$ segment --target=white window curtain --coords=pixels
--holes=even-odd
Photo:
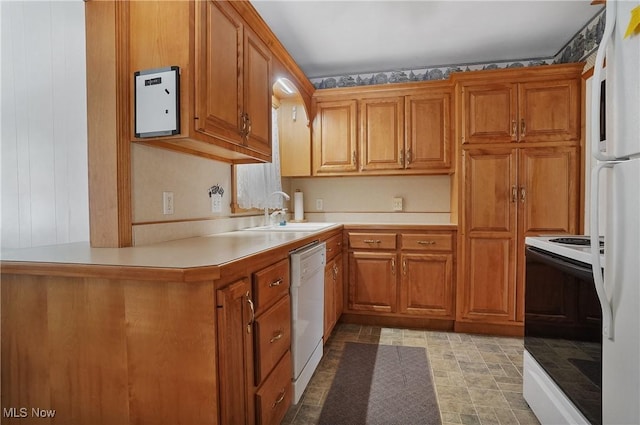
[[[269,198],[269,195],[275,191],[281,191],[282,187],[280,171],[280,162],[278,132],[278,109],[272,108],[272,162],[261,164],[247,164],[237,165],[236,178],[237,176],[237,199],[239,207],[244,209],[257,208],[263,209],[266,206],[270,208],[283,208],[283,200],[281,196],[274,196]]]

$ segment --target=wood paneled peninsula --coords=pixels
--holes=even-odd
[[[288,341],[269,365],[259,360],[267,354],[257,342],[261,328],[271,326],[270,316],[283,322],[275,328],[288,330],[291,321],[279,314],[268,314],[288,301],[288,293],[268,294],[271,287],[277,292],[283,285],[271,285],[265,279],[288,281],[288,252],[316,240],[325,240],[342,235],[342,225],[335,225],[318,232],[271,232],[239,231],[129,248],[91,248],[85,243],[2,251],[1,276],[2,401],[3,423],[25,423],[158,424],[279,423],[291,402],[289,371],[291,358]],[[33,412],[54,412],[54,419],[31,416]]]

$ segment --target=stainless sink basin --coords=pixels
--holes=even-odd
[[[243,229],[247,231],[258,231],[281,232],[312,232],[319,231],[332,226],[337,223],[315,222],[301,222],[289,223],[289,222],[284,225],[277,225],[261,226]]]

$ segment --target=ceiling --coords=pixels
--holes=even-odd
[[[556,55],[604,6],[592,6],[590,0],[546,0],[528,1],[506,0],[499,1],[419,0],[410,1],[392,0],[329,1],[307,0],[251,0],[253,5],[307,76],[312,78],[384,71],[415,69],[438,66],[496,62],[501,61],[547,58]]]

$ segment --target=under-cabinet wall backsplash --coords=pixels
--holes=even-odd
[[[162,241],[224,232],[262,224],[262,216],[232,216],[230,207],[231,197],[231,165],[224,163],[137,144],[132,144],[132,202],[134,245],[142,245]],[[292,195],[297,188],[304,192],[306,219],[310,221],[413,223],[450,223],[451,184],[450,175],[437,176],[374,176],[307,178],[283,178],[283,189]],[[216,184],[224,188],[221,213],[212,213],[208,189]],[[165,191],[173,192],[174,215],[163,215],[163,195]],[[394,213],[392,202],[394,197],[403,197],[403,211]],[[321,211],[316,208],[316,199],[322,199],[323,207]],[[288,202],[286,206],[293,214],[293,202]]]
[[[283,179],[283,187],[292,194],[298,189],[303,192],[305,217],[309,221],[372,222],[399,223],[451,223],[451,179],[449,175],[436,175],[434,176],[368,176],[346,177],[298,178]],[[393,211],[393,198],[402,197],[402,211]],[[321,200],[322,208],[318,208],[317,200]]]
[[[231,165],[225,163],[132,143],[132,212],[134,245],[142,245],[167,240],[198,236],[232,230],[252,225],[251,222],[245,225],[230,218],[231,186]],[[224,189],[221,212],[213,213],[211,209],[211,200],[209,196],[209,188],[215,185]],[[173,214],[163,214],[163,192],[173,192]]]

